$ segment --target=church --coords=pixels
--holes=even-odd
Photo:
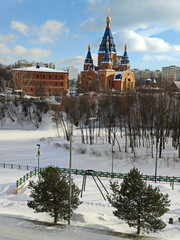
[[[127,46],[124,47],[124,52],[123,56],[118,56],[116,52],[116,47],[114,43],[113,37],[110,26],[111,19],[109,13],[106,19],[106,28],[99,48],[98,55],[98,66],[94,66],[90,46],[88,46],[88,50],[86,58],[84,64],[84,69],[81,73],[80,88],[86,91],[94,91],[99,92],[106,91],[129,92],[133,92],[135,87],[135,78],[133,73],[130,69],[130,63],[129,58],[127,52]]]

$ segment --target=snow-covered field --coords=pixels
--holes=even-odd
[[[29,198],[29,190],[27,186],[17,195],[12,194],[15,187],[16,180],[23,176],[28,171],[6,169],[0,168],[0,240],[5,239],[38,239],[43,237],[44,240],[49,239],[69,239],[88,240],[92,239],[97,240],[108,239],[128,239],[128,234],[134,234],[137,229],[129,228],[127,224],[113,216],[112,209],[108,202],[104,200],[93,180],[90,176],[87,179],[86,191],[83,193],[82,200],[83,202],[77,210],[71,220],[71,226],[67,226],[67,222],[54,226],[52,220],[47,214],[41,213],[35,213],[27,207],[27,201]],[[69,164],[69,151],[64,143],[67,143],[62,136],[58,139],[56,129],[46,124],[39,129],[34,129],[30,127],[22,128],[9,125],[2,126],[0,130],[0,163],[7,163],[33,166],[37,166],[37,144],[41,145],[40,167],[44,167],[51,164],[51,165],[68,168]],[[87,150],[85,154],[79,154],[79,148],[81,148],[80,137],[77,129],[74,129],[73,138],[73,147],[72,168],[85,169],[91,169],[111,172],[112,168],[111,146],[100,141],[96,144],[92,146],[87,146]],[[157,233],[143,234],[143,236],[154,237],[158,239],[180,239],[180,222],[177,221],[180,216],[180,184],[176,183],[173,191],[168,183],[156,183],[163,193],[168,193],[171,200],[171,204],[170,211],[163,216],[163,220],[167,223],[167,227],[163,230]],[[114,158],[113,165],[114,172],[121,172],[125,173],[135,166],[144,174],[154,175],[155,160],[148,157],[148,151],[142,149],[142,151],[137,153],[137,158],[134,160],[130,153],[128,157],[122,152],[118,158]],[[158,175],[180,176],[180,166],[179,161],[173,161],[171,156],[178,155],[175,151],[169,147],[163,154],[164,158],[158,161]],[[76,183],[81,189],[82,181],[82,176],[73,176]],[[101,178],[103,183],[109,192],[109,179]],[[174,224],[168,224],[168,221],[171,216],[174,220]],[[99,152],[96,155],[92,152]]]

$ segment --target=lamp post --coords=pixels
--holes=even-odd
[[[70,140],[69,138],[70,142],[70,146],[69,157],[69,205],[68,220],[68,225],[70,225],[71,215],[71,206],[72,190],[72,180],[71,176],[72,166],[72,136],[73,126],[71,123],[70,130]]]
[[[114,143],[112,141],[112,165],[111,172],[113,176],[114,170],[114,148],[113,150]]]
[[[38,165],[38,179],[39,177],[39,165],[40,151],[40,144],[37,144],[38,150],[37,151]]]

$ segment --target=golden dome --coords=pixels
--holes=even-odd
[[[109,44],[108,37],[106,43],[106,48],[109,49]]]

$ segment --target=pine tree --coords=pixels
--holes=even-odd
[[[67,220],[69,211],[69,180],[67,175],[61,173],[61,172],[58,168],[49,166],[51,167],[47,167],[45,172],[41,172],[39,180],[36,183],[32,181],[28,184],[31,191],[30,197],[34,199],[27,203],[28,207],[33,208],[35,212],[46,212],[50,214],[50,216],[54,218],[54,223],[57,223],[58,220]],[[71,204],[71,216],[73,212],[78,207],[80,203],[79,196],[80,191],[76,185],[72,182],[72,186],[71,184],[72,189]]]
[[[163,229],[167,225],[159,218],[170,209],[167,207],[170,206],[170,201],[168,198],[168,194],[163,195],[157,187],[153,189],[152,185],[147,185],[147,183],[142,180],[142,176],[137,168],[133,168],[127,175],[123,180],[124,181],[120,184],[116,181],[110,181],[110,187],[112,191],[112,195],[108,196],[108,199],[111,205],[116,209],[113,213],[118,218],[127,222],[130,227],[137,227],[137,234],[141,234],[140,233],[141,228],[145,229],[148,231],[155,231]]]

